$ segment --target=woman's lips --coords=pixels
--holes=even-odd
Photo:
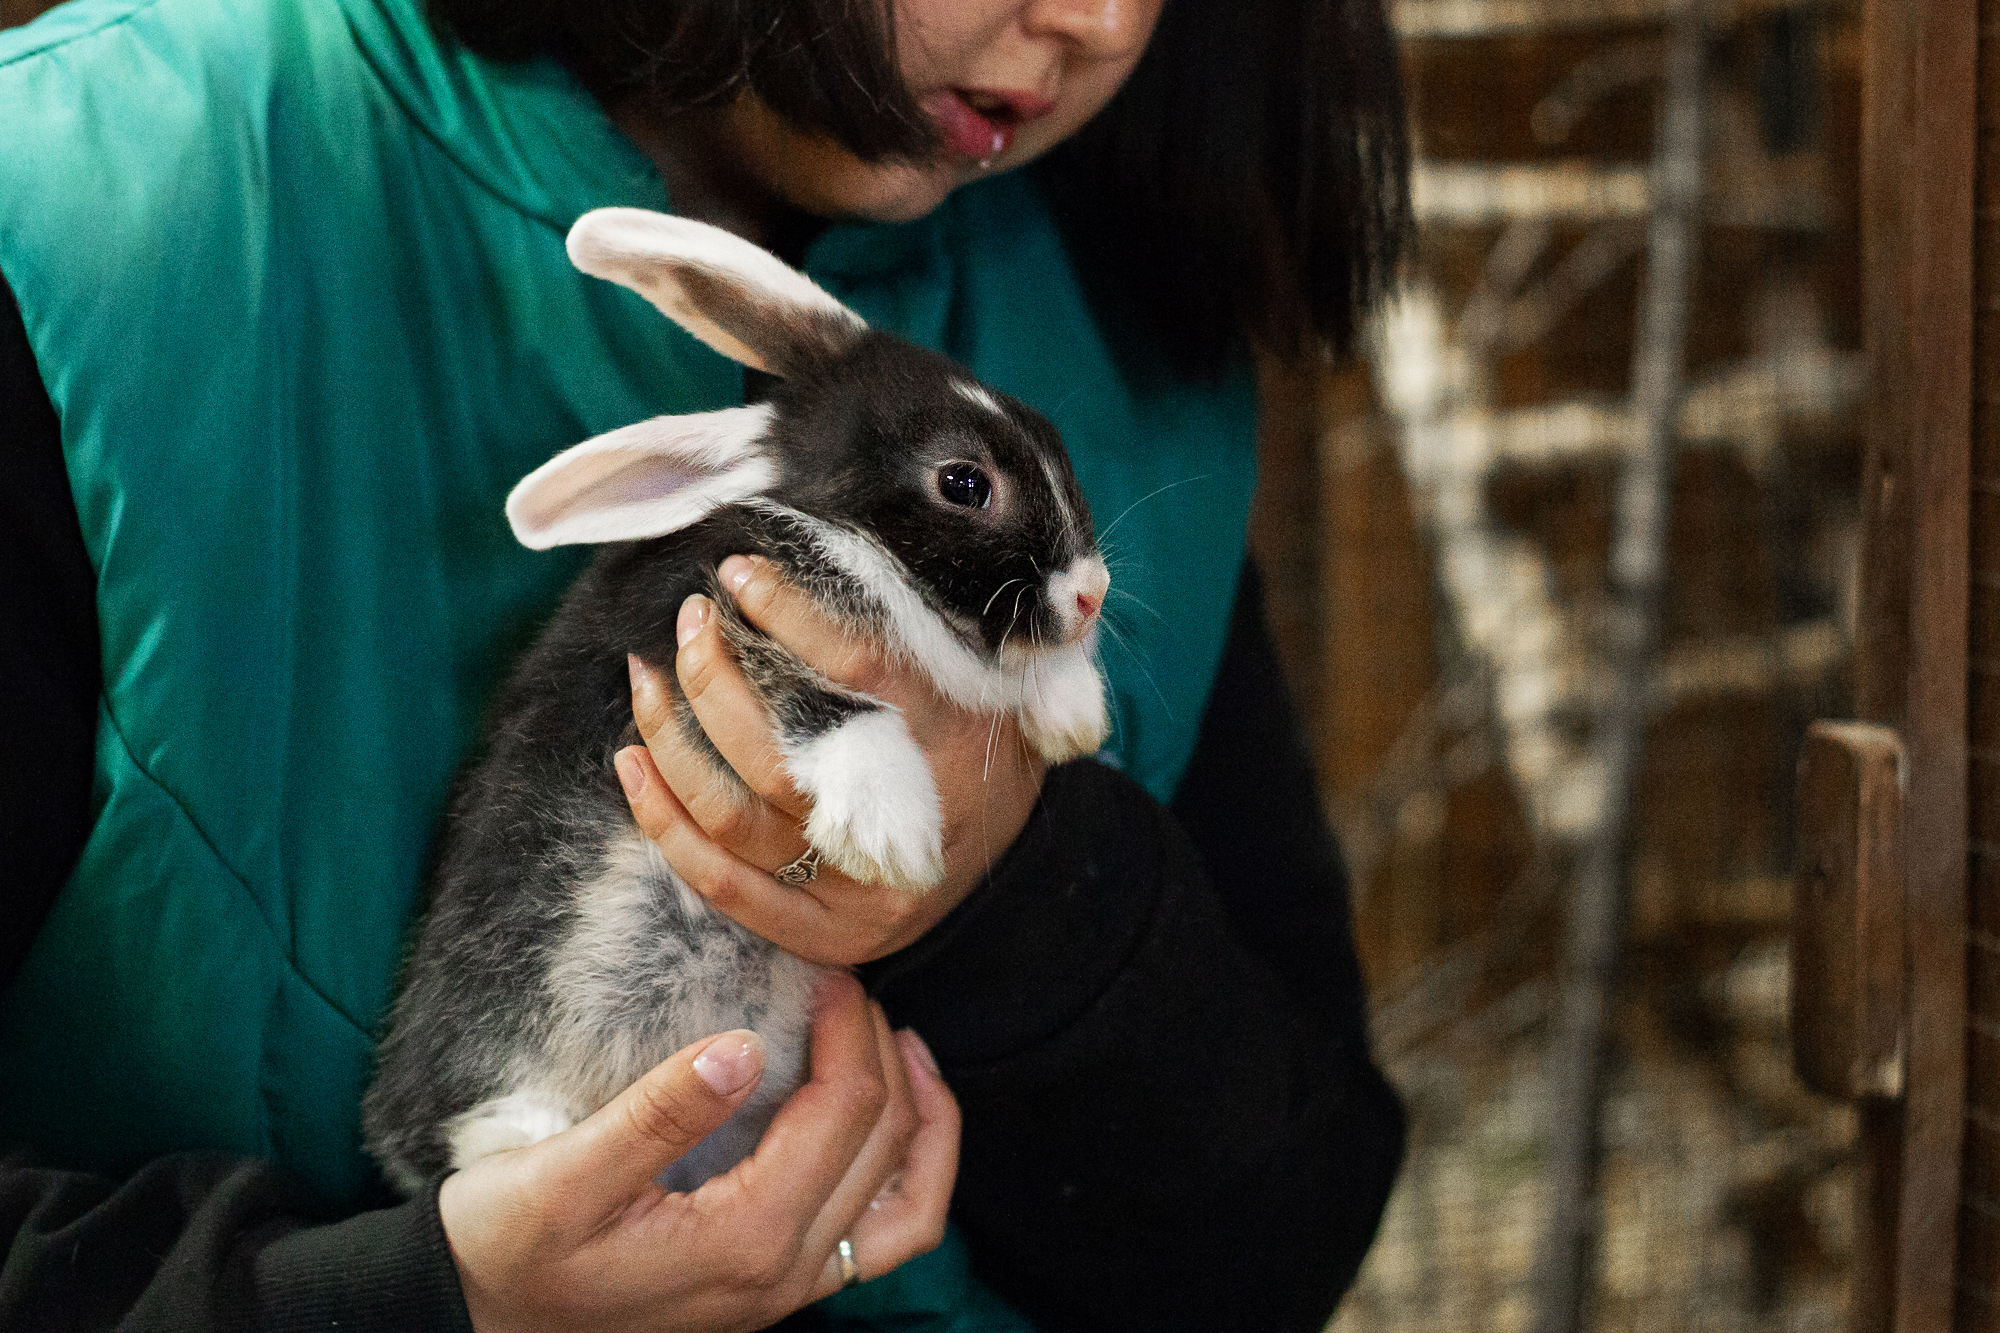
[[[1055,106],[1053,100],[1026,93],[972,89],[946,89],[926,99],[925,105],[940,127],[949,150],[958,156],[982,162],[1003,154],[1012,145],[1018,125],[1047,114]]]

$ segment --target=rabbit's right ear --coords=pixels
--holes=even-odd
[[[702,413],[656,417],[608,432],[564,451],[521,480],[507,498],[506,513],[517,539],[530,549],[652,538],[687,527],[715,509],[762,493],[776,481],[776,464],[760,445],[775,411],[767,404]]]
[[[565,244],[573,264],[583,272],[631,287],[705,344],[741,363],[787,379],[843,353],[867,327],[863,320],[806,277],[758,246],[709,224],[635,208],[604,208],[585,213],[572,227]]]

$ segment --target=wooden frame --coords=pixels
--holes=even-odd
[[[1967,777],[1966,734],[1970,460],[1973,322],[1973,191],[1977,114],[1978,0],[1866,0],[1862,159],[1865,340],[1871,379],[1857,692],[1859,716],[1898,729],[1910,759],[1904,868],[1907,999],[1904,1097],[1864,1107],[1863,1251],[1853,1307],[1856,1330],[1942,1331],[1953,1326],[1965,1089]]]

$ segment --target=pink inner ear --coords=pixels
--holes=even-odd
[[[678,460],[632,451],[625,455],[621,465],[574,492],[558,506],[561,514],[619,509],[632,505],[655,502],[704,480],[706,475]]]
[[[554,478],[536,493],[531,493],[521,519],[535,529],[545,531],[567,519],[589,513],[600,514],[660,500],[702,480],[705,474],[681,460],[672,460],[656,452],[639,449],[619,449],[573,464],[567,486]]]
[[[655,537],[689,525],[717,506],[737,502],[771,485],[775,467],[755,446],[771,420],[771,408],[763,405],[688,415],[653,418],[604,434],[560,454],[522,480],[509,496],[506,510],[517,539],[532,548]]]

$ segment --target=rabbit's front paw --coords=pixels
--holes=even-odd
[[[1079,642],[1032,662],[1023,681],[1023,704],[1019,714],[1023,735],[1044,759],[1053,764],[1091,754],[1101,748],[1109,733],[1109,721],[1102,682],[1086,644]]]
[[[883,708],[854,716],[829,732],[787,745],[787,767],[797,786],[813,802],[805,837],[824,859],[858,882],[882,883],[910,893],[928,890],[943,877],[942,818],[936,787],[926,761],[899,713]]]

